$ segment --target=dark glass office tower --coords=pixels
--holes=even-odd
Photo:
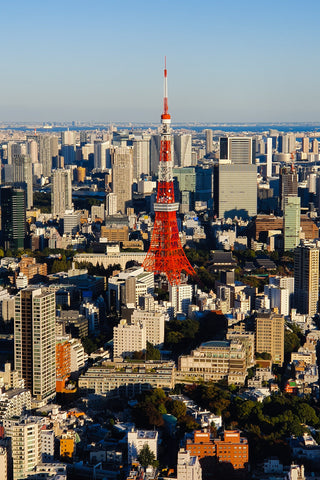
[[[26,232],[26,206],[25,191],[22,189],[14,188],[10,186],[5,186],[0,189],[1,209],[2,242],[5,249],[23,249],[24,247]]]

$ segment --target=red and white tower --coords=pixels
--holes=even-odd
[[[167,82],[167,70],[165,64],[164,75],[164,108],[161,117],[162,130],[161,135],[160,152],[159,171],[157,189],[157,200],[154,205],[155,217],[154,226],[149,250],[143,263],[145,270],[159,274],[166,274],[168,280],[171,285],[179,285],[181,281],[181,275],[182,271],[188,274],[195,275],[195,271],[190,264],[183,250],[179,236],[176,213],[179,207],[179,203],[175,203],[174,192],[172,168],[171,147],[171,117],[168,111]]]

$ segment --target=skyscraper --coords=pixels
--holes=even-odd
[[[127,209],[130,205],[132,198],[133,170],[133,154],[132,147],[114,147],[111,154],[112,166],[112,190],[117,196],[117,210],[125,214]]]
[[[32,163],[30,155],[20,155],[15,155],[13,158],[13,183],[16,188],[22,188],[26,193],[26,207],[30,209],[33,205],[33,186]]]
[[[310,146],[309,143],[309,137],[303,137],[302,140],[302,152],[305,153],[309,153]]]
[[[140,138],[135,138],[133,141],[133,176],[136,180],[140,179],[141,175],[146,175],[146,176],[150,175],[150,136],[144,136]]]
[[[279,192],[280,208],[282,212],[284,209],[284,200],[287,195],[293,195],[298,196],[298,178],[296,170],[293,165],[290,167],[282,167],[280,171],[280,179]]]
[[[66,210],[72,210],[72,191],[71,170],[67,169],[58,169],[52,171],[52,187],[51,198],[52,212],[53,216],[58,216],[62,217]]]
[[[206,136],[206,153],[207,155],[213,151],[213,134],[212,130],[208,129],[205,130]]]
[[[315,244],[305,241],[294,249],[294,285],[295,305],[299,313],[306,314],[312,316],[316,314],[318,310],[319,282],[319,251]]]
[[[55,397],[55,379],[56,375],[55,352],[55,293],[47,292],[43,289],[29,287],[20,291],[15,300],[14,337],[14,345],[15,367],[19,372],[24,381],[26,386],[37,400],[49,400]]]
[[[184,167],[192,166],[192,156],[191,154],[192,138],[191,134],[182,134],[178,135],[174,135],[174,165]]]
[[[232,218],[236,217],[245,219],[257,215],[257,170],[255,165],[247,164],[219,164],[214,167],[214,210],[218,218]]]
[[[94,143],[94,168],[100,170],[105,170],[106,168],[110,168],[110,143],[109,141],[105,142],[101,142],[100,140],[95,140]]]
[[[266,150],[266,157],[267,169],[267,173],[266,171],[267,178],[270,178],[272,175],[272,154],[273,150],[272,143],[272,139],[270,136],[268,139],[267,137]]]
[[[284,199],[284,250],[286,251],[294,249],[299,244],[300,238],[300,197],[293,195],[287,195]]]
[[[26,232],[26,214],[25,191],[22,189],[17,189],[10,186],[5,186],[1,188],[1,214],[2,236],[2,242],[5,249],[23,249],[24,247]]]
[[[255,162],[256,147],[255,146],[256,143],[254,139],[250,137],[220,137],[220,160],[229,160],[233,164],[254,164]]]
[[[42,172],[43,176],[48,177],[51,175],[53,157],[57,157],[58,153],[58,141],[57,137],[52,136],[48,135],[41,135],[39,138],[39,161],[42,165]]]

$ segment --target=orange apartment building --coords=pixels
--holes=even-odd
[[[245,469],[247,466],[249,458],[249,453],[248,442],[246,438],[240,437],[240,431],[236,430],[225,430],[221,438],[211,440],[209,432],[195,431],[193,441],[188,438],[186,445],[186,450],[190,451],[191,455],[196,456],[201,460],[207,457],[215,457],[218,462],[229,463],[233,466],[234,470]]]
[[[37,263],[35,258],[26,256],[22,256],[20,261],[19,263],[19,267],[20,273],[23,273],[27,278],[29,282],[32,279],[37,276],[46,276],[47,274],[47,264],[45,263],[41,264]]]
[[[70,376],[71,370],[71,345],[68,340],[60,339],[56,344],[56,392],[60,393],[64,390],[66,382]]]

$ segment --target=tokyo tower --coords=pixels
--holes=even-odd
[[[162,127],[161,132],[159,171],[157,189],[157,199],[154,205],[155,217],[153,231],[149,250],[143,263],[144,270],[159,274],[166,274],[168,280],[171,285],[179,285],[181,281],[181,274],[183,270],[187,274],[195,275],[195,271],[190,264],[183,250],[179,236],[176,213],[179,207],[179,203],[175,203],[173,180],[171,150],[171,117],[168,111],[167,82],[167,70],[165,63],[164,76],[164,104],[163,113],[161,116],[161,123]]]

